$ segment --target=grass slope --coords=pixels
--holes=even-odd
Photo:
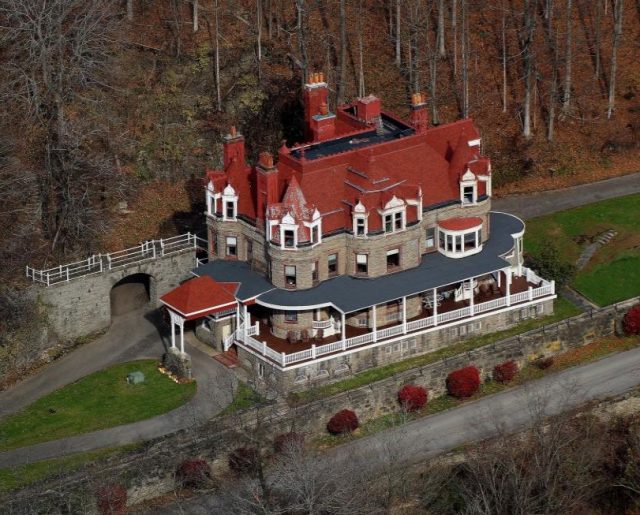
[[[525,237],[525,250],[535,256],[551,239],[565,260],[575,262],[591,239],[609,229],[615,230],[618,234],[611,242],[599,248],[586,267],[578,273],[572,284],[578,290],[592,301],[600,305],[608,305],[640,294],[640,231],[638,230],[640,217],[640,194],[608,200],[534,219],[527,222]]]
[[[23,410],[0,421],[0,451],[6,450],[143,420],[169,411],[183,404],[194,395],[196,388],[195,383],[179,385],[158,371],[154,359],[120,364],[92,374],[58,390],[40,399]],[[126,379],[128,372],[141,370],[145,375],[144,384],[128,385]]]

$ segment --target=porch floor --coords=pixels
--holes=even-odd
[[[312,338],[306,342],[289,343],[286,339],[276,337],[264,323],[260,323],[259,332],[254,338],[262,342],[266,342],[271,349],[280,353],[290,354],[309,349],[314,343],[318,346],[342,340],[340,333],[317,341]],[[438,307],[438,314],[442,314],[469,306],[469,300],[458,302],[451,300],[443,300]],[[512,278],[511,294],[525,292],[530,286],[535,288],[539,285],[527,281],[525,276]],[[474,297],[474,305],[486,302],[505,296],[507,289],[499,288],[498,292],[477,293]],[[370,328],[363,328],[346,325],[346,339],[372,332]],[[423,308],[419,314],[406,320],[410,322],[432,316],[432,309]],[[376,327],[379,330],[401,324],[400,320]],[[411,334],[416,331],[408,331],[407,335]],[[370,345],[369,342],[362,345]]]

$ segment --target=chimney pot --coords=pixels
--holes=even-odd
[[[328,108],[327,104],[323,102],[323,103],[320,104],[320,114],[324,116],[328,115]]]
[[[273,166],[273,156],[267,151],[265,151],[260,153],[259,158],[259,164],[264,168],[272,168]]]

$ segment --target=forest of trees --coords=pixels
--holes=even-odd
[[[220,137],[233,123],[245,135],[251,159],[264,149],[276,150],[284,138],[290,144],[301,141],[301,88],[310,72],[323,71],[330,86],[332,106],[371,92],[382,97],[385,108],[405,116],[411,92],[426,92],[434,125],[470,116],[477,121],[483,136],[483,149],[492,159],[496,191],[552,187],[638,170],[640,63],[638,56],[640,2],[617,0],[235,0],[0,0],[0,57],[2,61],[0,131],[0,263],[0,278],[7,287],[21,287],[26,263],[39,268],[190,229],[200,210],[202,170],[220,164]],[[0,292],[0,306],[6,311],[15,311],[14,293]],[[4,335],[14,330],[2,321]]]

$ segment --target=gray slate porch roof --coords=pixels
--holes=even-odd
[[[460,259],[449,258],[437,252],[425,255],[420,265],[415,268],[372,279],[341,276],[325,281],[310,289],[292,291],[275,287],[259,273],[252,271],[246,262],[217,260],[193,269],[194,275],[209,275],[217,281],[241,283],[235,297],[242,301],[255,298],[257,303],[269,307],[286,310],[299,310],[327,306],[333,306],[344,313],[348,313],[408,296],[496,271],[510,266],[503,256],[513,249],[514,244],[513,235],[524,231],[524,222],[511,214],[490,212],[491,235],[480,253]]]

